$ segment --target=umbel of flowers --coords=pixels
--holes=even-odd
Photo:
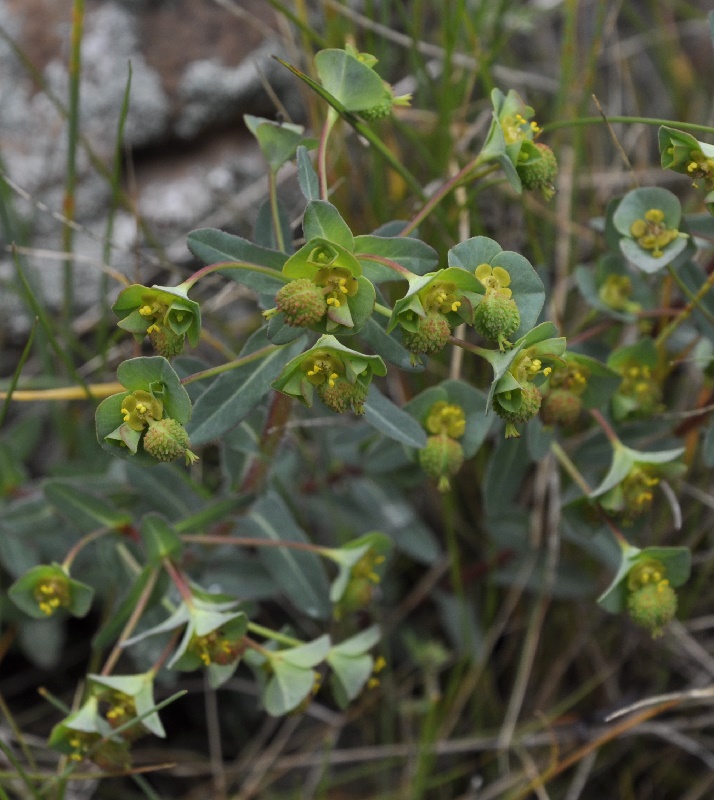
[[[534,110],[526,104],[518,93],[511,89],[506,96],[497,88],[490,94],[493,106],[493,120],[479,158],[480,162],[496,161],[500,163],[512,187],[520,193],[522,189],[533,190],[540,190],[546,199],[550,199],[554,193],[553,182],[558,169],[557,161],[551,149],[547,145],[533,141],[541,132],[541,128],[534,119]]]
[[[462,322],[473,323],[473,306],[483,289],[474,276],[464,269],[456,267],[449,267],[438,271],[411,278],[406,295],[396,302],[387,329],[388,333],[400,325],[404,346],[413,353],[434,353],[440,351],[446,344],[453,328]]]
[[[687,547],[649,547],[641,550],[623,542],[620,566],[616,575],[608,588],[598,599],[598,603],[609,612],[616,613],[627,611],[634,622],[649,631],[653,637],[661,636],[664,627],[674,618],[677,607],[677,599],[674,590],[686,582],[690,574],[691,555]]]
[[[126,457],[134,457],[148,464],[171,461],[182,456],[188,465],[198,459],[190,449],[189,438],[184,426],[190,418],[191,408],[190,400],[176,373],[164,357],[148,357],[133,359],[122,363],[117,372],[118,379],[128,390],[111,396],[104,400],[97,409],[96,419],[98,440],[102,446],[114,453]]]
[[[464,451],[458,440],[463,437],[466,427],[466,418],[464,410],[459,406],[442,400],[434,404],[424,422],[424,426],[429,434],[426,447],[419,451],[419,463],[426,474],[438,481],[438,491],[447,492],[450,487],[449,479],[459,471],[464,461]]]
[[[35,619],[46,619],[64,610],[76,617],[84,617],[91,607],[94,591],[91,587],[70,577],[67,570],[58,564],[33,566],[12,584],[8,592],[10,598],[17,607]]]
[[[186,339],[194,348],[200,339],[201,321],[199,304],[187,298],[188,289],[182,285],[175,287],[154,286],[150,287],[135,284],[122,291],[113,306],[113,311],[119,318],[119,327],[133,334],[136,340],[140,341],[148,335],[157,354],[169,359],[181,353]]]
[[[514,384],[512,388],[504,388],[495,394],[493,406],[495,413],[506,421],[505,438],[517,437],[520,435],[515,425],[527,422],[534,418],[539,412],[542,400],[541,393],[534,382],[539,376],[548,377],[552,368],[544,365],[542,360],[538,356],[538,350],[534,347],[529,348],[518,355],[509,369],[509,373]]]
[[[375,298],[374,286],[362,274],[362,268],[356,257],[344,246],[321,237],[314,237],[286,261],[282,271],[285,276],[291,280],[276,293],[275,300],[276,308],[263,314],[268,318],[281,311],[285,321],[289,326],[309,328],[322,333],[349,334],[359,331],[373,311]],[[346,242],[354,241],[348,230],[344,233]]]
[[[478,266],[475,271],[475,275],[484,287],[485,293],[477,307],[474,317],[474,328],[486,339],[497,342],[501,350],[510,345],[508,338],[521,326],[521,319],[519,310],[512,296],[512,291],[509,287],[511,278],[507,270],[499,266],[494,267],[485,263]]]
[[[573,424],[579,416],[583,406],[582,396],[587,386],[590,373],[587,367],[576,361],[563,364],[555,364],[549,378],[540,411],[541,418],[546,425],[559,425],[566,427]]]
[[[387,368],[380,356],[368,356],[345,347],[333,336],[325,335],[320,338],[312,348],[293,359],[286,365],[281,374],[272,384],[275,389],[302,402],[311,407],[315,391],[326,406],[338,413],[351,409],[357,414],[363,413],[364,405],[373,375],[384,376]]]

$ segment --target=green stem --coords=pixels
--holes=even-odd
[[[685,130],[691,130],[714,134],[714,128],[702,125],[664,119],[632,116],[607,116],[606,120],[601,117],[585,117],[577,119],[565,119],[543,125],[543,134],[562,128],[586,126],[594,124],[619,123],[641,124],[661,126],[661,125],[670,126]]]
[[[67,220],[74,221],[75,197],[77,179],[76,160],[79,136],[79,115],[81,56],[81,46],[83,31],[85,5],[84,0],[73,0],[70,54],[68,67],[69,83],[67,164],[63,205],[63,213]],[[74,302],[73,297],[73,264],[71,258],[64,262],[64,310],[65,322],[69,331]],[[73,227],[67,223],[63,230],[63,251],[71,254],[73,247]]]
[[[182,599],[189,607],[193,606],[193,596],[191,592],[186,579],[169,558],[165,557],[161,562],[164,568],[181,595]]]
[[[691,302],[683,309],[679,313],[662,331],[658,336],[655,342],[657,349],[660,351],[664,343],[681,324],[687,320],[699,302],[711,289],[714,284],[714,271],[708,277]]]
[[[87,545],[93,541],[115,530],[115,528],[109,527],[102,527],[91,532],[80,539],[70,550],[62,563],[62,568],[68,573],[74,560],[80,551]]]
[[[41,796],[33,785],[29,776],[17,759],[10,748],[4,742],[0,737],[0,749],[9,763],[14,767],[16,774],[28,788],[31,797],[35,800],[42,800]]]
[[[586,496],[590,496],[591,488],[585,479],[565,451],[557,441],[553,440],[550,446],[551,451],[558,461],[568,474],[576,485],[581,489]]]
[[[221,365],[198,372],[181,379],[181,383],[185,385],[212,377],[258,360],[265,357],[275,350],[285,345],[268,345],[248,355],[233,360]]]
[[[450,335],[448,342],[465,350],[481,357],[489,361],[495,351],[489,350],[470,343],[466,341]]]
[[[622,446],[621,442],[615,431],[603,414],[597,409],[590,409],[590,413],[593,418],[601,428],[603,432],[614,448],[618,448]]]
[[[7,390],[5,398],[0,414],[0,429],[4,423],[12,397],[20,377],[23,368],[31,352],[37,325],[39,321],[38,317],[35,317],[27,341]]]
[[[422,208],[399,234],[400,238],[406,236],[414,230],[434,209],[449,193],[468,178],[472,181],[480,180],[498,169],[500,165],[496,164],[490,165],[469,178],[469,173],[479,166],[481,154],[460,170],[440,187],[427,201]]]
[[[176,287],[187,291],[200,279],[208,275],[218,271],[232,269],[253,271],[287,283],[291,280],[277,270],[272,268],[254,264],[250,262],[232,261],[220,262],[206,266],[194,273]]]
[[[291,647],[304,645],[305,642],[281,633],[277,632],[253,622],[248,622],[247,629],[265,638],[273,640]]]
[[[273,169],[269,169],[268,175],[269,197],[272,221],[273,228],[277,247],[281,252],[285,252],[285,244],[280,219],[277,192],[277,188],[276,173]]]
[[[318,172],[320,191],[320,196],[322,200],[328,200],[327,170],[326,161],[326,154],[329,137],[335,123],[339,117],[338,113],[331,107],[329,107],[327,113],[320,137],[317,156]]]
[[[374,311],[386,317],[390,318],[392,315],[392,310],[388,308],[388,307],[375,302]]]
[[[714,316],[703,306],[695,293],[691,291],[670,263],[667,268],[671,276],[677,284],[684,296],[690,301],[690,305],[695,306],[700,313],[707,318],[710,322],[714,323]]]
[[[359,253],[359,259],[362,260],[370,261],[381,264],[398,273],[407,279],[411,279],[417,276],[415,274],[400,264],[399,263],[385,257],[373,254],[369,254]]]
[[[137,601],[135,606],[108,658],[103,667],[100,674],[104,676],[110,675],[123,650],[123,644],[132,634],[145,610],[155,586],[158,576],[158,570],[153,570],[149,575],[147,582]]]
[[[557,460],[574,482],[579,486],[586,496],[589,496],[592,490],[588,483],[564,450],[557,441],[552,441],[550,448]],[[630,546],[628,541],[614,523],[608,516],[600,504],[596,501],[594,501],[598,509],[603,520],[608,526],[620,546],[624,549]]]
[[[307,542],[284,540],[280,541],[247,537],[239,537],[205,534],[185,534],[180,537],[184,542],[192,543],[216,545],[224,544],[242,547],[280,547],[311,552],[324,556],[326,548]]]

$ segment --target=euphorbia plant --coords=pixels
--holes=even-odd
[[[385,661],[372,654],[381,632],[372,622],[393,549],[426,563],[441,547],[404,520],[402,494],[432,480],[445,510],[469,494],[494,507],[501,495],[512,501],[529,466],[552,452],[569,481],[567,502],[584,511],[582,525],[605,521],[621,558],[615,580],[598,602],[610,612],[628,611],[634,622],[659,636],[676,612],[675,590],[689,577],[687,548],[649,545],[640,529],[634,546],[617,526],[649,521],[657,490],[678,478],[690,463],[672,425],[651,434],[667,442],[650,447],[641,429],[626,426],[656,417],[664,406],[675,353],[668,347],[677,330],[687,325],[677,355],[712,337],[699,318],[712,321],[703,300],[712,280],[700,276],[691,260],[698,248],[676,196],[661,188],[634,189],[611,203],[603,228],[611,253],[577,273],[577,284],[588,310],[569,333],[548,319],[553,300],[544,268],[485,234],[425,241],[416,232],[456,188],[480,189],[501,170],[512,192],[535,191],[550,200],[558,166],[529,105],[515,92],[492,91],[492,122],[481,146],[405,220],[386,220],[377,230],[360,230],[329,193],[330,141],[341,122],[355,128],[412,185],[416,181],[376,133],[395,107],[407,104],[377,74],[373,57],[349,47],[317,53],[317,82],[294,67],[292,71],[328,104],[314,167],[309,151],[316,143],[298,126],[250,117],[245,121],[261,147],[269,172],[269,196],[254,240],[206,227],[188,234],[188,248],[204,265],[175,287],[132,285],[120,292],[113,306],[120,327],[141,343],[147,335],[159,355],[125,359],[96,411],[97,440],[104,451],[123,460],[110,474],[131,498],[102,486],[97,497],[46,486],[47,503],[60,514],[73,507],[98,524],[77,546],[80,550],[108,531],[119,542],[130,580],[98,636],[98,649],[112,648],[100,671],[92,671],[78,704],[53,731],[50,743],[74,762],[88,759],[120,769],[128,768],[130,747],[144,733],[164,734],[152,693],[154,680],[168,670],[204,672],[211,687],[225,686],[239,668],[253,670],[262,707],[272,716],[301,712],[330,685],[334,702],[343,708],[371,686]],[[204,364],[200,306],[187,295],[209,275],[241,284],[254,293],[257,327],[246,340],[217,346],[227,357]],[[55,563],[18,574],[8,594],[20,610],[39,620],[63,611],[83,617],[91,608],[92,588]],[[709,147],[675,131],[663,130],[663,164],[709,184]],[[298,232],[286,225],[277,193],[277,173],[294,159],[304,200]],[[518,540],[518,507],[482,515],[491,537]],[[277,597],[289,610],[280,624],[266,623],[259,602]],[[679,305],[653,307],[666,268],[666,299],[680,289]],[[119,659],[149,659],[151,666],[116,675]],[[578,460],[578,447],[594,440],[598,458]],[[116,523],[114,501],[132,507],[129,519]],[[648,315],[672,317],[659,331],[648,325]],[[457,589],[462,577],[455,566],[451,581]],[[321,439],[302,438],[312,428]],[[171,469],[177,458],[188,470]],[[184,343],[197,350],[185,358]]]

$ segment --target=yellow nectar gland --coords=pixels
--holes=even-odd
[[[351,578],[359,580],[366,579],[370,581],[374,584],[379,584],[380,578],[374,568],[384,563],[385,557],[376,553],[371,549],[363,555],[351,569]]]
[[[106,712],[106,718],[112,723],[118,725],[136,716],[136,708],[134,698],[120,691],[113,691],[102,697],[110,707]]]
[[[679,231],[674,228],[667,228],[664,222],[664,212],[659,209],[650,209],[645,212],[644,219],[636,219],[630,227],[630,232],[642,249],[651,252],[652,257],[657,258],[663,256],[663,249],[680,236]]]
[[[445,314],[451,312],[457,312],[462,304],[457,295],[458,287],[454,283],[446,281],[437,281],[420,292],[419,295],[424,310],[428,313],[438,313]]]
[[[644,469],[635,465],[630,471],[623,481],[623,492],[628,512],[633,515],[637,515],[648,509],[652,502],[654,497],[652,489],[659,484],[660,479],[650,474]]]
[[[687,172],[695,179],[692,185],[697,186],[697,180],[703,180],[704,186],[708,191],[714,188],[714,159],[708,158],[700,151],[695,150],[690,153],[691,160],[687,167]]]
[[[92,746],[101,739],[98,733],[93,733],[81,731],[73,731],[67,741],[73,751],[69,754],[69,761],[80,762],[84,760]]]
[[[485,263],[478,266],[475,271],[475,276],[490,294],[496,294],[509,299],[513,293],[509,287],[511,280],[508,271],[501,267],[494,267]]]
[[[338,358],[327,353],[317,353],[310,359],[306,359],[301,368],[305,373],[307,378],[313,385],[318,386],[326,383],[330,388],[334,387],[336,382],[344,372],[344,366]]]
[[[532,358],[527,351],[516,359],[515,363],[509,370],[519,383],[523,383],[534,380],[537,375],[541,374],[547,377],[552,373],[552,367],[543,367],[542,362],[540,358]]]
[[[360,287],[357,281],[347,268],[335,267],[333,268],[323,268],[319,269],[314,278],[314,283],[319,286],[323,287],[327,305],[338,309],[345,302],[347,297],[354,296]]]
[[[367,683],[367,688],[372,689],[377,688],[380,684],[380,680],[375,676],[378,674],[385,668],[387,664],[386,659],[382,656],[378,656],[375,660],[372,672],[374,673]]]
[[[150,420],[159,421],[163,415],[163,405],[161,401],[154,397],[151,393],[141,390],[137,390],[124,398],[121,408],[121,412],[124,421],[132,430],[141,431],[146,427]]]
[[[669,585],[669,581],[665,577],[666,571],[664,565],[655,559],[651,559],[635,565],[628,575],[627,588],[631,593],[647,585],[655,585],[659,590],[663,591]]]
[[[433,435],[445,434],[453,439],[457,439],[464,435],[466,422],[464,410],[460,406],[443,401],[439,401],[432,407],[426,420],[425,426],[428,432]]]
[[[610,274],[605,280],[598,290],[598,294],[601,301],[606,305],[614,310],[623,311],[634,311],[640,308],[639,304],[635,303],[630,300],[633,292],[633,287],[630,278],[624,275]]]
[[[55,579],[51,579],[40,583],[34,590],[34,597],[37,602],[40,609],[45,615],[50,616],[54,614],[60,607],[67,607],[70,603],[69,588],[67,583]]]
[[[514,115],[507,115],[500,120],[502,130],[506,144],[511,144],[528,139],[531,140],[540,133],[542,129],[535,120],[529,122],[522,114],[517,113]]]

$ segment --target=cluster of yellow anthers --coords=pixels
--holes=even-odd
[[[89,750],[100,738],[99,734],[95,733],[81,732],[73,732],[71,737],[68,740],[68,744],[72,747],[72,751],[69,756],[70,761],[81,762],[86,757]]]
[[[378,656],[375,660],[372,672],[372,677],[370,677],[367,683],[367,689],[374,689],[380,685],[380,681],[378,677],[376,677],[386,666],[386,659],[382,656]]]
[[[318,386],[322,384],[327,383],[330,388],[334,387],[337,380],[344,371],[344,367],[341,362],[337,358],[326,353],[316,353],[313,358],[307,360],[303,363],[301,368],[305,372],[308,379],[312,384]]]
[[[160,318],[164,318],[168,310],[166,306],[158,302],[154,302],[150,304],[147,303],[139,308],[139,314],[144,317],[151,317],[155,320]],[[159,327],[154,320],[147,330],[147,334],[160,331]]]
[[[483,263],[475,269],[475,276],[487,290],[487,293],[497,294],[506,298],[511,298],[512,292],[509,287],[511,280],[510,276],[507,270],[501,267],[492,267],[491,265]]]
[[[623,492],[625,499],[628,512],[635,515],[640,513],[648,508],[652,502],[653,498],[653,494],[652,489],[660,482],[659,478],[653,475],[641,467],[635,465],[630,471],[623,481]]]
[[[517,113],[513,116],[509,115],[501,119],[501,125],[505,141],[507,145],[537,136],[542,130],[535,120],[529,122],[521,113]]]
[[[335,267],[337,268],[321,268],[316,274],[314,280],[315,284],[324,287],[324,291],[327,305],[339,308],[348,296],[353,296],[357,293],[359,286],[357,281],[346,268]]]
[[[138,390],[124,397],[121,409],[124,422],[133,430],[138,431],[142,431],[146,426],[150,420],[160,420],[163,415],[163,403],[148,392],[142,390]]]
[[[428,432],[433,435],[445,434],[453,439],[457,439],[464,435],[466,423],[465,415],[463,409],[459,406],[454,404],[450,404],[445,401],[440,401],[435,403],[428,415],[425,425]]]
[[[354,579],[365,579],[370,581],[375,584],[379,583],[380,579],[374,568],[385,562],[385,556],[376,553],[370,548],[357,562],[351,569],[351,577]]]
[[[692,151],[690,155],[692,159],[687,168],[688,173],[695,179],[695,186],[697,179],[703,179],[705,183],[705,188],[710,189],[714,183],[714,159],[708,158],[700,151]]]
[[[106,712],[106,716],[111,724],[120,724],[127,720],[136,716],[136,708],[134,699],[129,695],[122,692],[113,692],[106,698],[109,708]]]
[[[521,384],[527,381],[532,381],[537,375],[541,374],[547,377],[552,371],[552,367],[544,367],[540,358],[533,358],[528,351],[519,356],[510,371]]]
[[[457,288],[454,283],[443,281],[437,281],[426,289],[421,297],[422,304],[426,312],[436,312],[444,314],[451,312],[456,312],[462,304],[457,297]]]
[[[55,579],[51,579],[40,582],[34,589],[34,597],[37,602],[40,609],[45,615],[50,616],[54,614],[60,607],[67,607],[70,601],[68,585]]]
[[[653,388],[651,367],[645,365],[633,365],[625,368],[623,372],[623,382],[620,388],[620,393],[626,396],[639,397],[644,398],[652,392]]]
[[[628,587],[629,591],[635,591],[647,585],[653,585],[663,592],[670,582],[665,578],[665,569],[662,563],[654,559],[650,559],[634,567],[630,572],[628,576]]]
[[[638,219],[633,222],[630,228],[630,232],[642,249],[649,251],[654,258],[660,258],[663,254],[663,249],[679,236],[679,231],[674,228],[667,228],[664,222],[664,211],[654,208],[646,211],[643,219]]]
[[[232,663],[238,658],[241,650],[241,643],[223,636],[221,630],[215,630],[201,636],[193,634],[187,649],[198,656],[206,667],[213,663],[221,665]]]
[[[630,300],[633,290],[632,282],[628,276],[615,274],[610,274],[605,280],[599,289],[598,293],[601,300],[610,308],[620,311],[627,311],[633,310],[640,306]]]

